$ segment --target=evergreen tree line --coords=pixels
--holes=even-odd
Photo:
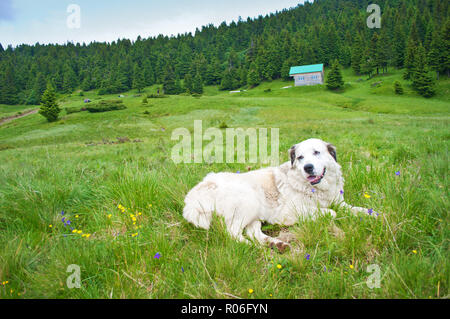
[[[445,0],[377,0],[382,10],[382,29],[369,29],[366,24],[368,14],[365,10],[372,0],[316,0],[291,9],[252,19],[234,21],[227,25],[224,21],[220,26],[208,25],[196,30],[195,34],[187,33],[171,37],[161,35],[144,39],[139,37],[134,41],[123,39],[107,43],[48,45],[35,44],[3,48],[0,44],[0,104],[39,104],[48,81],[60,93],[70,93],[77,89],[85,91],[97,89],[100,94],[120,93],[134,88],[141,91],[144,87],[162,83],[165,94],[178,94],[184,92],[201,95],[204,85],[218,85],[221,90],[232,90],[244,86],[255,87],[261,82],[280,78],[289,79],[290,67],[296,65],[323,63],[329,67],[336,59],[342,67],[352,67],[356,73],[371,76],[387,71],[388,67],[405,68],[405,79],[412,80],[413,87],[419,89],[427,86],[432,79],[429,71],[434,71],[436,77],[443,74],[450,76],[450,33],[449,2]]]

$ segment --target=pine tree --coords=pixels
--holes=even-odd
[[[252,88],[260,84],[260,78],[258,73],[256,67],[255,63],[252,63],[249,70],[248,75],[247,81],[248,85]]]
[[[70,65],[66,64],[64,68],[63,81],[62,88],[64,93],[72,93],[75,88],[77,85],[77,78],[75,73]]]
[[[436,29],[432,34],[432,38],[430,43],[429,46],[428,57],[427,55],[428,64],[432,70],[436,71],[436,76],[438,80],[440,71],[443,71],[444,58],[442,55],[444,51],[444,46],[440,34]]]
[[[191,74],[189,73],[187,73],[184,78],[184,87],[186,92],[190,94],[194,93],[193,92],[193,79]]]
[[[193,80],[192,91],[193,93],[198,94],[203,94],[204,89],[203,88],[203,81],[201,76],[199,72],[198,72],[194,78]]]
[[[54,87],[49,83],[48,82],[47,87],[42,97],[41,107],[38,113],[45,117],[48,121],[49,122],[53,122],[57,120],[61,109],[60,109],[56,100],[56,93]]]
[[[8,64],[2,78],[0,78],[0,103],[9,105],[13,105],[18,103],[17,91],[16,86],[16,81],[12,64]]]
[[[361,67],[363,55],[363,51],[362,40],[360,36],[358,35],[355,40],[352,47],[351,62],[351,63],[352,68],[357,75],[361,74]]]
[[[173,68],[170,66],[168,66],[165,73],[163,84],[163,89],[164,93],[170,95],[174,95],[179,94],[179,91],[178,86],[176,82],[175,74]]]
[[[139,65],[135,65],[133,75],[133,88],[138,90],[139,94],[145,86],[145,82],[144,73],[138,66]]]
[[[393,49],[393,62],[394,66],[398,68],[402,68],[404,66],[405,50],[405,37],[401,24],[396,24],[394,32]]]
[[[40,72],[37,76],[34,83],[32,90],[26,101],[26,104],[31,105],[39,105],[41,101],[41,98],[46,89],[46,81],[44,75]]]
[[[337,90],[343,88],[344,84],[338,60],[334,60],[330,70],[327,75],[326,84],[327,88],[331,90]]]
[[[414,67],[414,73],[412,76],[412,85],[415,90],[421,95],[425,97],[432,97],[435,93],[434,85],[434,81],[428,73],[428,68],[426,64],[426,55],[424,47],[421,45],[418,46]]]

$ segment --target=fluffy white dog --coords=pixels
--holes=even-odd
[[[292,225],[299,221],[300,217],[316,217],[320,214],[330,214],[335,218],[336,212],[329,208],[332,203],[351,209],[354,213],[369,211],[364,208],[350,206],[344,202],[343,192],[344,180],[341,171],[341,166],[337,163],[336,148],[330,144],[318,139],[309,139],[293,146],[289,151],[291,161],[285,163],[278,167],[266,168],[242,174],[236,173],[210,173],[186,195],[183,217],[196,226],[206,229],[210,227],[213,212],[224,217],[227,229],[233,237],[242,241],[247,241],[242,234],[245,228],[248,237],[271,246],[276,245],[280,250],[284,250],[288,244],[280,240],[265,235],[261,229],[261,222],[265,221],[271,224]]]

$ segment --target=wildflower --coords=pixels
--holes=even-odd
[[[136,222],[137,218],[136,220],[136,217],[132,217],[132,221],[135,222]]]
[[[277,267],[278,269],[282,269],[282,265],[280,264],[278,264]]]
[[[250,288],[251,289],[248,289],[249,294],[251,294],[255,291],[254,290]]]
[[[306,260],[309,260],[310,258],[310,254],[306,254],[305,256]]]
[[[396,171],[395,174],[396,176],[400,176],[400,171]]]
[[[138,233],[134,233],[130,236],[134,237],[138,236]]]
[[[140,216],[143,214],[140,212],[137,214]]]
[[[148,207],[151,208],[152,206],[152,204],[148,204]]]
[[[415,254],[417,254],[417,250],[413,250],[411,251]]]
[[[274,295],[270,294],[268,295],[271,297]]]
[[[369,210],[368,208],[368,214],[371,215],[372,215],[373,211],[374,210],[370,208]]]
[[[316,190],[313,188],[311,190],[312,193],[315,193]]]
[[[89,238],[91,235],[92,234],[86,234],[86,238]]]
[[[79,218],[79,215],[75,215],[75,218]]]
[[[80,234],[82,233],[82,230],[78,230],[77,233]]]
[[[158,252],[159,253],[156,253],[154,257],[155,259],[159,259],[161,256],[162,255]]]
[[[182,272],[184,273],[184,269],[185,268],[181,267]]]
[[[108,214],[107,217],[109,220],[112,216],[112,214]]]
[[[344,191],[342,190],[340,190],[340,194],[343,195],[344,193]]]
[[[235,172],[238,174],[240,174],[240,171]]]
[[[349,267],[350,269],[354,269],[354,268],[353,264],[350,264]]]
[[[51,224],[50,223],[49,228],[52,228],[54,226]]]
[[[61,214],[62,215],[64,215],[64,211],[62,209]]]
[[[63,223],[65,223],[65,217],[63,217],[62,220]]]
[[[368,199],[372,197],[368,194],[366,193],[368,192],[364,193],[364,197]]]
[[[68,219],[65,223],[65,225],[70,225],[71,223],[70,219],[69,221]]]

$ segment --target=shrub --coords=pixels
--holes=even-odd
[[[220,129],[224,129],[228,128],[228,126],[225,122],[221,122],[219,126]]]
[[[126,106],[124,105],[122,100],[104,100],[106,101],[101,101],[96,104],[86,107],[87,111],[92,113],[103,112],[126,109]]]
[[[271,92],[272,91],[271,88],[267,88],[269,89],[265,89],[264,92],[267,93]]]
[[[148,93],[147,98],[166,98],[167,96],[163,94],[158,94],[160,95],[156,94],[149,94]]]
[[[65,108],[66,114],[78,113],[79,112],[86,111],[86,108],[84,107],[67,107]]]
[[[394,85],[395,94],[402,95],[404,93],[403,88],[400,82],[395,80]]]

